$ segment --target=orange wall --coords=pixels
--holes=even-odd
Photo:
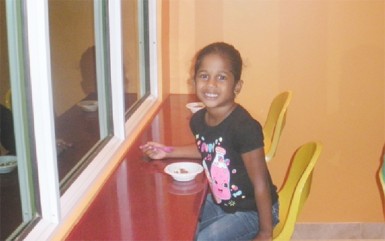
[[[162,99],[166,97],[170,94],[170,67],[169,69],[170,63],[170,43],[169,39],[170,33],[170,25],[169,21],[170,11],[170,3],[167,1],[161,2],[161,0],[158,0],[160,4],[157,11],[158,15],[158,34],[161,38],[158,46],[160,46],[160,50],[158,50],[159,55],[158,58],[158,64],[160,91],[160,95]]]
[[[290,158],[296,148],[307,141],[318,140],[324,144],[324,150],[316,167],[313,180],[313,190],[298,221],[307,222],[379,222],[384,220],[380,189],[376,180],[376,173],[380,165],[380,157],[385,138],[384,59],[384,1],[380,0],[334,1],[336,0],[310,1],[209,0],[169,0],[163,2],[164,13],[162,20],[167,30],[162,37],[163,41],[168,40],[167,46],[168,50],[167,62],[163,63],[163,73],[167,73],[170,77],[163,76],[164,82],[170,85],[170,93],[192,93],[193,89],[188,77],[192,57],[198,49],[213,41],[224,41],[234,44],[241,52],[245,65],[243,77],[244,86],[238,100],[263,124],[271,101],[278,92],[291,89],[294,93],[288,116],[287,122],[276,157],[269,165],[276,184],[281,185]]]

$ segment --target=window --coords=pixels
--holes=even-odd
[[[21,19],[11,13],[6,14],[5,7],[5,0],[0,0],[0,61],[1,65],[0,78],[1,93],[0,126],[0,155],[4,158],[8,158],[8,156],[18,156],[19,167],[13,170],[6,170],[5,166],[1,166],[0,181],[0,240],[4,240],[12,235],[16,229],[30,221],[36,212],[35,205],[30,196],[35,192],[32,188],[24,188],[30,184],[32,176],[24,166],[30,163],[32,158],[28,149],[28,145],[25,134],[30,132],[28,125],[28,115],[25,113],[27,102],[21,99],[26,99],[25,84],[23,76],[24,63],[18,61],[18,56],[23,56],[24,52],[19,52],[18,55],[12,55],[9,59],[8,49],[19,49],[23,43],[16,40],[16,36],[17,30],[21,29],[22,24]],[[11,92],[18,92],[22,98],[13,102],[12,98],[14,94]],[[10,20],[8,26],[15,30],[7,32],[7,18]],[[11,77],[15,80],[11,87]],[[20,9],[20,6],[15,5],[12,7]],[[19,147],[16,150],[16,139]],[[8,39],[10,40],[8,45]]]
[[[61,192],[63,193],[73,180],[87,165],[93,157],[93,153],[100,149],[113,134],[111,106],[111,90],[108,63],[109,59],[107,53],[108,49],[107,30],[108,26],[107,17],[107,7],[102,3],[98,4],[91,0],[74,1],[58,0],[49,0],[48,4],[49,16],[49,40],[51,48],[50,54],[53,104],[54,112],[56,145],[57,149],[57,161]]]
[[[1,85],[6,87],[2,93],[3,101],[6,108],[1,110],[1,117],[8,117],[7,126],[2,127],[1,134],[3,135],[7,129],[7,135],[2,137],[1,143],[6,150],[5,155],[16,155],[17,163],[17,168],[9,173],[2,174],[1,181],[2,181],[1,190],[2,195],[1,210],[1,238],[6,237],[13,237],[33,219],[40,215],[40,210],[39,194],[33,183],[37,176],[35,172],[36,168],[33,161],[37,159],[33,148],[34,142],[33,138],[34,134],[31,112],[29,85],[29,79],[26,55],[24,48],[25,44],[25,33],[23,33],[24,20],[21,16],[22,8],[22,4],[18,1],[6,3],[1,0],[0,9],[6,19],[2,19],[1,35],[6,37],[1,40],[7,43],[1,57],[1,69],[7,69],[1,74],[2,78]]]
[[[149,36],[148,5],[148,1],[144,0],[140,1],[134,0],[122,0],[122,22],[123,44],[124,75],[125,101],[126,117],[129,117],[137,105],[141,103],[139,100],[150,94],[149,69],[145,67],[149,65]],[[144,28],[137,28],[138,25]]]
[[[106,169],[113,166],[113,156],[138,123],[145,112],[153,107],[157,97],[156,38],[155,19],[156,8],[154,0],[124,0],[121,5],[119,1],[79,0],[44,0],[26,1],[0,0],[0,10],[7,12],[8,38],[13,40],[9,47],[9,65],[12,90],[13,110],[18,113],[15,123],[19,130],[15,132],[17,153],[22,212],[29,215],[21,221],[24,226],[33,220],[37,223],[28,235],[29,238],[48,239],[62,221],[70,215],[72,209],[86,196],[90,188]],[[84,111],[78,103],[89,101],[97,101],[97,109],[90,111]],[[1,24],[1,34],[5,31]],[[130,16],[128,12],[137,13]],[[19,228],[14,234],[18,236]]]

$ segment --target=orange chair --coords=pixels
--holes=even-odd
[[[301,146],[295,153],[287,175],[286,180],[279,192],[280,211],[279,216],[280,221],[273,231],[273,240],[278,241],[285,241],[290,240],[294,230],[297,218],[305,202],[309,195],[310,191],[313,170],[322,150],[322,144],[315,142],[310,142]]]
[[[266,161],[270,161],[275,155],[280,138],[283,129],[285,125],[287,109],[291,101],[292,95],[292,91],[285,91],[274,98],[272,102],[268,113],[267,118],[263,127],[264,140],[265,144],[265,157]]]

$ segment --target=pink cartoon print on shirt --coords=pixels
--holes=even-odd
[[[218,145],[215,149],[215,157],[211,166],[211,171],[210,169],[211,177],[211,186],[213,194],[217,202],[218,203],[219,203],[223,200],[228,200],[231,198],[230,185],[230,174],[224,157],[226,153],[225,149],[219,146]]]

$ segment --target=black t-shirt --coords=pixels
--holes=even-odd
[[[217,204],[221,206],[224,211],[228,212],[257,210],[255,201],[253,185],[249,178],[241,156],[241,154],[263,147],[263,135],[261,126],[242,106],[238,105],[228,117],[216,126],[208,126],[205,121],[206,108],[195,113],[190,120],[190,127],[195,137],[197,147],[202,157],[202,161],[210,186],[213,197]],[[272,183],[269,173],[269,179],[273,205],[278,199],[276,188]]]

